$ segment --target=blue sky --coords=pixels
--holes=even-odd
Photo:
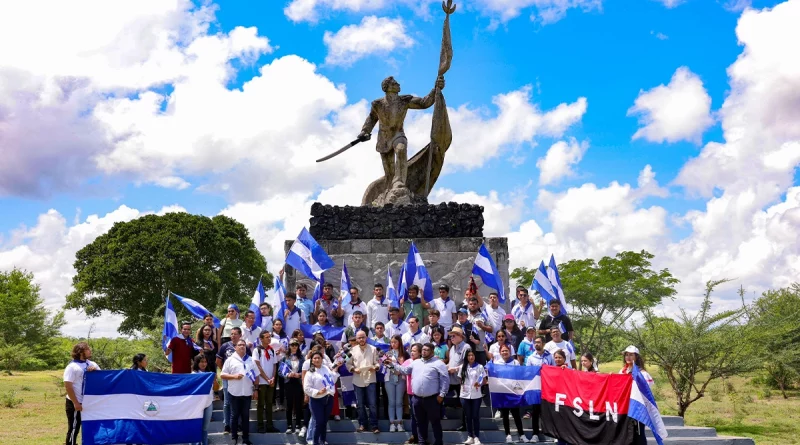
[[[657,265],[676,271],[684,282],[677,305],[693,306],[703,281],[722,275],[743,278],[756,291],[789,283],[800,269],[791,231],[800,228],[797,165],[800,160],[800,134],[791,124],[800,114],[791,85],[800,86],[800,70],[790,61],[798,33],[790,24],[800,1],[709,1],[521,0],[519,14],[509,14],[501,0],[456,0],[458,11],[452,17],[454,58],[445,89],[456,139],[430,199],[475,201],[487,207],[487,235],[509,237],[513,266],[529,265],[554,253],[560,258],[599,257],[627,249],[647,249],[657,254]],[[320,167],[312,160],[352,140],[366,116],[367,102],[381,96],[380,80],[394,74],[407,94],[425,95],[433,85],[438,61],[443,14],[436,1],[222,0],[203,5],[180,1],[127,3],[119,12],[107,7],[59,6],[64,22],[37,19],[37,4],[0,6],[0,17],[16,17],[0,35],[28,42],[20,48],[0,50],[0,144],[10,160],[0,171],[0,267],[23,267],[55,280],[45,293],[49,305],[58,306],[68,289],[74,251],[118,221],[175,208],[208,215],[226,213],[246,223],[271,265],[280,262],[282,239],[291,238],[307,220],[307,207],[316,199],[337,204],[359,204],[361,192],[380,167],[371,145],[365,144]],[[430,113],[410,111],[407,127],[412,151],[424,145]],[[733,302],[732,287],[721,296]]]

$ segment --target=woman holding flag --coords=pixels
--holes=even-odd
[[[510,431],[509,413],[513,418],[519,434],[519,442],[524,443],[530,442],[525,436],[519,408],[500,408],[499,410],[501,415],[506,436],[506,443],[514,443]],[[493,363],[496,365],[515,366],[519,366],[519,363],[512,354],[512,345],[504,343],[499,345],[499,355],[494,356]]]
[[[309,403],[316,426],[314,430],[313,445],[326,445],[327,424],[333,405],[333,395],[335,392],[335,383],[339,376],[337,373],[324,364],[324,354],[318,350],[311,353],[311,365],[303,380],[303,389],[305,393],[309,398]]]
[[[481,387],[488,383],[488,375],[483,365],[477,362],[475,352],[470,349],[466,353],[464,363],[460,372],[462,383],[460,394],[461,402],[463,408],[465,412],[466,426],[468,437],[464,444],[469,445],[482,445],[479,439],[480,429],[480,409],[482,397]]]
[[[393,372],[393,367],[385,366],[384,369],[385,376],[384,380],[388,401],[388,415],[390,423],[390,432],[403,432],[403,395],[406,390],[406,378]],[[408,358],[403,347],[402,337],[396,334],[390,341],[390,348],[385,357],[391,358],[393,363],[404,363]]]

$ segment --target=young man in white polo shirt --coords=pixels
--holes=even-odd
[[[456,320],[457,308],[454,300],[451,299],[449,295],[449,287],[446,283],[439,286],[439,298],[434,299],[431,303],[431,306],[439,311],[440,315],[439,322],[445,330],[445,332],[449,332]]]
[[[238,433],[241,428],[243,445],[253,445],[249,440],[249,417],[252,395],[254,391],[254,382],[249,376],[256,368],[252,359],[246,355],[247,347],[245,340],[241,339],[235,345],[235,352],[225,362],[222,368],[221,378],[228,381],[228,393],[231,399],[230,405],[232,414],[231,421],[231,433],[234,444],[238,444]]]
[[[389,315],[388,311],[389,307],[389,300],[384,294],[384,289],[382,284],[376,283],[373,290],[373,297],[367,304],[367,316],[368,326],[374,331],[376,323],[381,322],[385,325],[389,320]]]
[[[94,371],[100,369],[98,365],[90,360],[92,352],[87,342],[80,342],[73,347],[72,352],[72,360],[65,369],[63,379],[66,392],[66,412],[68,423],[68,429],[66,439],[66,445],[77,445],[80,433],[82,404],[85,386],[84,383],[85,373]]]
[[[303,312],[296,304],[296,294],[289,292],[284,296],[287,308],[284,312],[284,331],[288,337],[291,337],[293,332],[300,327],[300,323],[307,323],[307,318]]]

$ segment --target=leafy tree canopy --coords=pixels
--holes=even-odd
[[[169,291],[194,299],[211,310],[228,302],[246,304],[251,298],[259,278],[263,275],[265,288],[271,284],[264,257],[258,252],[246,228],[234,219],[224,216],[208,217],[183,213],[170,213],[163,215],[149,215],[127,222],[116,223],[111,230],[77,252],[74,266],[78,274],[73,279],[74,292],[67,296],[66,308],[83,309],[89,317],[99,316],[104,310],[126,317],[117,331],[127,334],[161,325],[165,294]],[[182,308],[174,301],[176,311],[181,312]]]
[[[34,278],[33,274],[15,269],[9,272],[0,271],[0,320],[4,321],[0,326],[0,342],[9,345],[29,345],[25,348],[30,348],[49,342],[52,338],[60,335],[60,328],[65,324],[63,312],[59,312],[52,316],[39,295],[40,287],[33,282]]]

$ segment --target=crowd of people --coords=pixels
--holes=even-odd
[[[411,286],[397,308],[391,305],[380,282],[373,287],[373,297],[365,304],[355,287],[337,297],[331,284],[325,282],[321,298],[313,302],[304,283],[298,283],[294,292],[287,293],[281,321],[268,302],[260,305],[261,324],[256,326],[256,314],[231,304],[218,329],[211,314],[206,315],[200,328],[192,335],[192,323],[183,322],[179,335],[169,340],[164,354],[171,356],[172,373],[217,372],[222,384],[216,380],[211,392],[223,400],[224,431],[234,444],[250,444],[249,411],[256,400],[258,433],[277,433],[272,412],[286,410],[287,429],[283,433],[300,435],[313,445],[327,445],[328,422],[346,418],[357,419],[359,432],[379,433],[378,414],[389,421],[389,432],[405,432],[403,420],[410,417],[411,429],[407,444],[443,445],[442,423],[448,407],[460,407],[461,431],[467,431],[466,445],[480,445],[480,407],[490,405],[486,363],[515,366],[555,366],[597,372],[596,360],[589,352],[578,356],[571,341],[574,335],[571,319],[562,313],[559,300],[532,302],[527,289],[519,286],[510,314],[501,307],[496,293],[490,293],[487,301],[479,295],[472,281],[461,305],[455,302],[446,283],[438,286],[438,296],[427,303],[418,286]],[[73,350],[73,360],[63,373],[67,394],[67,445],[75,445],[80,425],[83,374],[100,368],[90,360],[92,351],[86,343],[79,343]],[[540,405],[496,409],[496,417],[501,418],[508,443],[546,440],[540,429]],[[344,327],[341,341],[326,339],[321,331],[306,339],[300,325]],[[642,357],[634,346],[625,349],[623,373],[630,373],[634,362],[644,370]],[[355,403],[345,404],[340,376],[351,374]],[[212,405],[205,409],[202,444],[207,444]],[[132,369],[146,371],[147,358],[141,354],[134,357]],[[523,429],[522,418],[532,418],[532,435],[530,440]],[[643,425],[637,433],[639,443],[645,444]],[[518,431],[516,441],[511,433],[510,418]],[[431,425],[433,441],[427,436]],[[652,385],[652,376],[643,372]]]

